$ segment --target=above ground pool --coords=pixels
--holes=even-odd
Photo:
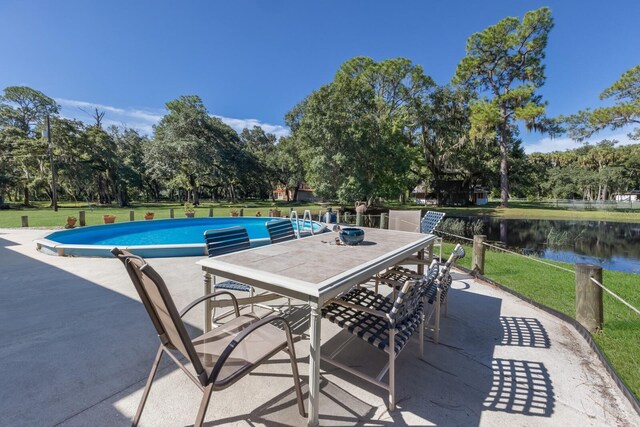
[[[244,226],[247,230],[252,246],[259,246],[271,243],[265,224],[279,218],[251,217],[210,217],[202,218],[168,219],[145,221],[139,221],[83,227],[52,232],[41,239],[35,240],[38,250],[53,255],[111,257],[110,249],[117,246],[144,257],[165,257],[206,255],[203,235],[206,230],[237,226]],[[301,235],[310,234],[312,226],[314,234],[326,230],[320,222],[299,221]],[[295,219],[292,226],[297,229]]]

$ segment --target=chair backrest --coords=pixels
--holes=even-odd
[[[416,280],[407,280],[404,284],[402,288],[398,293],[392,309],[387,315],[390,325],[400,330],[413,326],[420,322],[423,310],[423,296],[426,290],[434,281],[438,275],[439,265],[434,261],[423,278]]]
[[[206,375],[203,367],[165,283],[159,274],[141,258],[125,251],[114,248],[112,252],[124,265],[140,297],[155,328],[161,342],[168,348],[177,350],[192,363],[200,381],[204,384],[206,383]]]
[[[270,238],[272,244],[290,240],[295,239],[296,235],[291,222],[289,219],[281,219],[267,222],[266,225]]]
[[[241,226],[232,227],[210,230],[206,230],[204,233],[204,238],[206,243],[208,256],[212,257],[250,248],[250,240],[246,228]]]
[[[451,254],[449,258],[440,270],[436,280],[436,284],[440,287],[442,291],[441,296],[443,302],[445,299],[449,288],[451,285],[453,280],[451,275],[450,270],[457,260],[464,258],[465,254],[464,248],[458,243]]]
[[[420,232],[420,222],[421,214],[420,210],[409,210],[405,211],[399,210],[389,210],[389,230]]]
[[[440,212],[428,211],[422,219],[420,227],[422,233],[428,234],[432,234],[435,229],[442,220],[445,215],[445,213]]]

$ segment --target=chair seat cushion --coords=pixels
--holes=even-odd
[[[388,319],[334,303],[328,303],[322,310],[323,317],[374,346],[388,353],[390,352],[389,335],[390,324]],[[343,301],[388,313],[393,308],[393,302],[388,298],[365,288],[356,288],[341,297]],[[416,330],[420,323],[422,315],[422,308],[420,308],[409,322],[404,321],[401,329],[396,329],[395,342],[395,354],[399,353],[409,340],[412,334]]]
[[[243,283],[232,280],[227,280],[222,282],[214,284],[214,289],[222,289],[243,292],[251,292],[251,286]]]
[[[216,380],[215,389],[221,389],[231,384],[256,367],[259,363],[287,346],[286,336],[285,332],[272,324],[266,324],[253,332],[237,345],[225,363]],[[260,319],[252,315],[242,315],[192,340],[197,353],[202,362],[207,373],[209,376],[221,354],[238,333]]]

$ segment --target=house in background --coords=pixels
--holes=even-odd
[[[617,201],[622,201],[631,202],[640,201],[640,190],[633,190],[628,192],[616,195],[615,195],[614,199]]]
[[[431,189],[427,189],[427,185],[419,185],[415,187],[411,194],[415,199],[417,204],[427,205],[428,204],[435,204],[438,202],[443,205],[456,206],[462,206],[471,204],[480,205],[484,205],[488,203],[489,190],[484,187],[477,186],[470,189],[463,180],[438,180],[431,183]]]
[[[304,183],[298,185],[297,191],[293,192],[283,186],[279,186],[273,191],[275,200],[287,201],[287,193],[289,193],[289,200],[293,201],[302,202],[315,202],[320,201],[323,199],[314,194],[314,190]]]
[[[483,187],[474,187],[472,191],[471,198],[471,202],[476,205],[486,205],[488,202],[488,198],[489,194],[488,189],[487,189]]]

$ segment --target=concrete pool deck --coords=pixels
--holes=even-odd
[[[443,320],[440,346],[426,340],[424,361],[417,358],[418,346],[414,339],[400,355],[397,368],[398,410],[388,413],[385,392],[348,374],[323,364],[321,387],[321,425],[481,425],[485,426],[542,425],[584,426],[613,425],[640,425],[640,417],[623,397],[585,341],[571,326],[515,297],[457,272],[450,296],[449,317]],[[157,336],[122,265],[116,259],[54,257],[37,252],[33,240],[45,234],[43,230],[0,229],[0,327],[2,342],[0,349],[0,425],[43,425],[98,426],[127,425],[138,404],[157,346]],[[288,358],[283,352],[231,388],[213,394],[207,417],[207,425],[306,425],[297,412]],[[173,363],[165,359],[142,417],[141,425],[192,425],[202,394]],[[195,262],[203,257],[150,259],[149,263],[163,276],[179,308],[202,294],[202,272]],[[371,372],[380,368],[386,357],[354,339],[339,357],[343,362]],[[351,337],[327,322],[323,328],[323,352],[330,352]],[[306,331],[306,306],[298,304],[289,316],[297,333]],[[306,384],[308,344],[300,341],[296,346],[300,371]],[[186,320],[193,334],[201,330],[202,311],[195,308]]]

